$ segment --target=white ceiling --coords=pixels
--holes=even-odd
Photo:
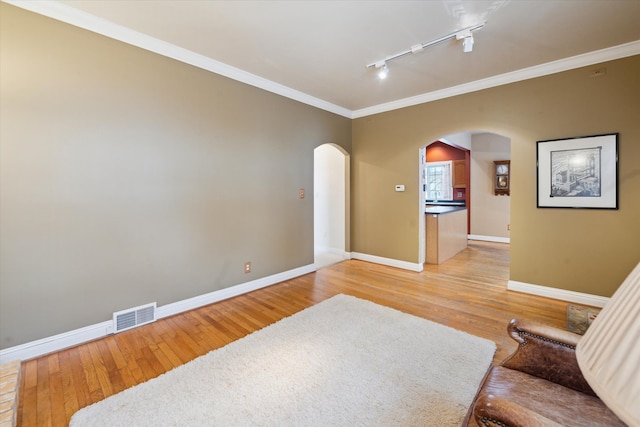
[[[48,2],[8,1],[13,4],[92,30],[349,117],[356,117],[439,98],[640,53],[640,0],[539,0],[325,1],[222,1],[81,0]],[[366,65],[485,20],[487,26],[474,32],[475,44],[472,53],[463,53],[461,42],[452,39],[389,63],[390,74],[386,80],[378,79],[374,70]]]

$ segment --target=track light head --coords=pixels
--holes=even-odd
[[[375,67],[378,71],[378,77],[382,80],[386,78],[388,76],[389,70],[387,66],[386,61],[380,61],[376,63],[375,62]]]
[[[462,31],[461,31],[456,34],[456,39],[458,40],[462,40],[463,42],[463,52],[467,53],[472,51],[474,42],[474,39],[470,29],[466,29]]]
[[[388,77],[389,70],[386,64],[386,63],[379,69],[378,73],[378,77],[382,80],[386,79],[387,75]]]
[[[472,51],[473,49],[474,39],[472,35],[469,36],[464,38],[463,41],[463,52],[467,53]]]

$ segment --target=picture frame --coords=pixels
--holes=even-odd
[[[618,133],[607,134],[551,140],[537,141],[536,153],[537,169],[537,208],[544,208],[613,209],[618,209]]]

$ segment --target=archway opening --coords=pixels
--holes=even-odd
[[[350,258],[349,253],[349,185],[350,179],[349,154],[340,147],[334,144],[324,144],[314,149],[314,262],[316,269],[322,268]]]
[[[420,262],[424,264],[426,257],[426,234],[424,216],[426,206],[454,204],[459,206],[462,202],[468,210],[468,239],[510,243],[510,195],[496,195],[495,161],[511,160],[511,139],[505,136],[485,131],[467,131],[444,136],[428,143],[420,149],[420,178],[419,193],[420,219],[419,224]],[[453,154],[449,160],[447,150],[442,150],[436,160],[441,161],[454,161],[464,158],[466,169],[465,184],[456,188],[452,184],[451,198],[446,200],[436,200],[428,197],[426,171],[428,159],[427,150],[434,143],[447,145],[454,150],[460,150],[460,154],[455,160]]]

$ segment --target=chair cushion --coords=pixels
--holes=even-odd
[[[495,365],[490,371],[481,389],[480,394],[492,395],[512,402],[560,424],[566,426],[626,426],[623,422],[598,398],[519,371]]]

